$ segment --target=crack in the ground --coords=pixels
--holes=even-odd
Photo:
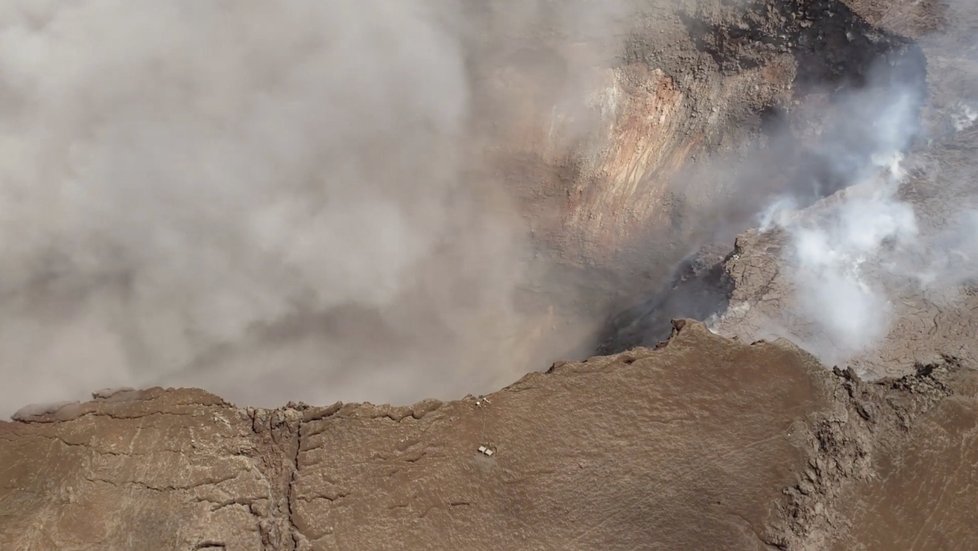
[[[133,487],[158,493],[167,492],[172,492],[189,491],[208,486],[217,486],[237,478],[237,474],[231,476],[202,481],[184,485],[163,485],[159,486],[150,484],[146,482],[133,480],[127,481],[119,481],[106,478],[85,476],[83,479],[89,482],[96,483],[102,483],[114,486]]]
[[[263,548],[267,551],[297,551],[302,548],[305,538],[295,523],[297,497],[293,494],[300,467],[299,456],[302,447],[303,407],[290,404],[283,408],[274,410],[250,409],[245,412],[251,420],[252,431],[259,440],[257,446],[259,451],[257,459],[260,463],[260,469],[270,491],[268,506],[262,509],[259,515],[259,528],[262,535]]]
[[[300,543],[301,534],[295,522],[295,504],[294,487],[298,477],[300,467],[299,458],[302,446],[302,421],[300,418],[295,429],[295,451],[292,457],[292,471],[288,482],[286,498],[290,536],[292,543],[292,551],[298,551]]]

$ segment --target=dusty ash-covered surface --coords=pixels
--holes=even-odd
[[[723,286],[732,307],[716,326],[733,340],[713,334],[697,322],[678,323],[669,342],[657,349],[641,348],[535,373],[483,400],[429,401],[405,407],[352,404],[316,407],[295,404],[276,410],[240,408],[199,390],[106,391],[92,402],[23,410],[13,422],[0,423],[0,549],[218,549],[239,550],[372,549],[971,549],[978,540],[976,323],[976,292],[963,287],[954,308],[908,290],[886,345],[854,362],[856,370],[827,369],[788,342],[747,344],[774,321],[803,342],[806,328],[789,317],[791,289],[780,268],[783,235],[747,232],[732,255],[719,248],[687,265],[675,289],[695,297]],[[762,112],[795,101],[799,79],[829,82],[859,74],[874,57],[916,40],[927,66],[928,118],[935,126],[978,75],[954,48],[954,35],[928,36],[941,19],[937,3],[856,1],[753,4],[651,2],[624,57],[597,77],[614,107],[604,139],[536,135],[540,96],[527,95],[526,115],[499,121],[487,130],[501,163],[534,219],[538,239],[567,254],[567,267],[621,263],[625,272],[643,264],[642,240],[656,234],[658,251],[696,240],[696,228],[683,226],[683,212],[695,207],[696,194],[675,195],[667,183],[701,153],[726,152],[743,140],[761,142]],[[969,173],[978,131],[947,133],[913,155],[950,175]],[[927,223],[969,197],[927,172],[903,189]],[[486,85],[522,94],[521,74],[549,64],[511,42],[496,47],[507,71],[485,74]],[[974,13],[954,13],[960,34],[973,31]]]
[[[271,411],[238,408],[197,390],[124,391],[87,403],[21,414],[17,421],[0,425],[0,546],[4,549],[550,549],[708,549],[820,548],[835,537],[843,548],[856,541],[883,549],[902,534],[918,534],[921,550],[939,542],[965,542],[978,535],[960,508],[973,504],[974,404],[975,377],[946,361],[898,381],[867,383],[823,369],[813,358],[784,341],[749,345],[717,336],[697,322],[680,322],[666,345],[554,367],[486,397],[399,407],[353,404],[324,407],[293,406]],[[929,475],[923,464],[955,460],[942,475]],[[944,498],[931,489],[936,481],[950,488]],[[477,452],[480,444],[496,449],[491,458]]]

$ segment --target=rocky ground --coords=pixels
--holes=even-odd
[[[446,403],[428,401],[405,407],[344,404],[322,407],[293,405],[273,411],[238,408],[199,390],[160,390],[108,392],[92,402],[18,414],[17,421],[1,425],[3,475],[0,544],[9,549],[451,549],[462,548],[544,549],[721,548],[739,549],[966,548],[978,535],[973,519],[976,416],[974,409],[978,378],[954,359],[945,359],[900,379],[864,382],[850,371],[830,371],[786,341],[748,345],[716,336],[697,322],[677,322],[674,336],[660,347],[559,365],[490,395]]]
[[[588,303],[567,306],[554,291],[531,293],[526,308],[569,308],[581,315],[630,304],[605,327],[599,358],[563,363],[486,396],[394,406],[338,403],[327,407],[293,404],[275,410],[238,407],[202,390],[104,390],[90,402],[26,408],[0,427],[0,549],[257,549],[971,549],[978,540],[978,338],[978,293],[968,279],[926,294],[899,278],[883,278],[896,299],[883,340],[844,362],[827,364],[800,348],[819,336],[798,310],[785,230],[756,230],[756,203],[786,190],[817,163],[812,145],[850,114],[833,102],[854,88],[871,85],[872,70],[883,60],[885,81],[920,91],[919,118],[924,129],[911,144],[899,198],[915,206],[925,232],[939,231],[951,210],[973,204],[977,128],[955,124],[978,79],[971,39],[978,17],[967,3],[801,0],[786,2],[646,2],[622,36],[595,35],[587,48],[546,34],[531,53],[511,37],[473,46],[497,53],[498,61],[476,69],[487,96],[476,103],[494,120],[484,128],[485,154],[517,195],[542,253],[556,257],[566,288],[590,288]],[[574,124],[572,100],[562,118],[530,78],[539,68],[558,66],[583,50],[600,69],[571,79],[594,87],[601,132],[580,134]],[[828,173],[795,216],[816,217],[853,192]],[[525,111],[512,112],[513,102],[492,100],[509,94],[526,98]],[[742,182],[761,182],[744,196]],[[625,38],[625,52],[610,47]]]

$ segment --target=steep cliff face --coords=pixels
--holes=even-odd
[[[832,106],[832,98],[865,84],[872,71],[900,60],[920,83],[924,77],[919,53],[908,39],[868,22],[844,2],[829,0],[814,2],[633,2],[632,21],[612,27],[624,35],[625,51],[614,49],[621,36],[594,36],[588,44],[567,44],[558,36],[532,42],[536,50],[526,52],[526,39],[499,45],[498,65],[490,64],[483,92],[493,125],[488,131],[490,166],[505,173],[543,253],[560,257],[566,270],[591,268],[611,275],[614,292],[625,295],[659,283],[675,262],[701,245],[733,236],[754,224],[758,205],[799,182],[799,174],[814,167],[805,164],[806,149],[819,133],[845,115]],[[553,89],[539,90],[541,66],[564,68],[563,78],[551,79],[562,86],[574,75],[575,94],[554,105]],[[779,152],[765,158],[757,152],[766,146]],[[585,61],[575,58],[580,52],[593,52]],[[491,111],[494,104],[507,106],[500,112]],[[526,98],[516,103],[499,98]]]
[[[631,2],[628,21],[594,23],[594,33],[569,37],[556,31],[524,36],[515,31],[482,47],[489,61],[474,68],[480,157],[487,173],[474,176],[504,181],[525,223],[533,248],[530,283],[521,289],[518,308],[534,320],[506,348],[528,351],[517,358],[525,365],[545,364],[555,357],[581,357],[594,350],[616,352],[663,338],[673,317],[706,318],[723,310],[728,300],[727,278],[709,269],[730,252],[737,234],[757,225],[763,208],[788,195],[808,205],[848,185],[825,149],[831,148],[869,160],[870,154],[855,136],[873,123],[872,115],[854,115],[847,99],[858,91],[926,88],[925,60],[918,44],[897,30],[868,21],[859,6],[829,0],[817,2]],[[706,263],[709,282],[677,289],[675,279],[697,279],[687,270]],[[690,257],[705,246],[715,258]],[[920,19],[934,22],[937,11],[930,9]]]
[[[900,535],[919,532],[922,549],[942,531],[930,521],[937,518],[962,542],[978,534],[955,510],[973,501],[967,455],[974,428],[969,412],[974,408],[975,377],[952,362],[929,366],[903,379],[865,384],[850,373],[825,371],[812,357],[785,342],[748,345],[714,335],[698,322],[679,322],[671,339],[660,347],[552,367],[491,395],[444,403],[429,401],[406,407],[347,404],[319,407],[296,404],[277,410],[240,409],[206,393],[192,390],[116,391],[90,402],[19,414],[16,421],[0,425],[3,478],[0,487],[0,545],[10,549],[453,549],[491,545],[503,549],[631,548],[659,545],[669,548],[821,548],[825,542],[881,544],[891,535],[885,523],[900,523]],[[930,468],[906,478],[900,477],[929,456],[955,459],[943,482],[954,486],[954,498],[936,502],[914,492],[931,482]],[[899,508],[877,518],[888,491],[934,507],[931,517],[915,516]]]
[[[889,67],[887,77],[871,76],[867,87],[833,92],[841,97],[868,92],[871,102],[860,102],[857,111],[839,110],[859,122],[858,110],[871,109],[874,102],[896,101],[914,105],[903,114],[884,114],[867,125],[892,130],[875,136],[853,126],[835,137],[843,147],[830,147],[815,156],[821,158],[856,156],[875,139],[889,146],[864,156],[864,163],[841,163],[839,173],[804,205],[794,201],[789,213],[772,210],[752,220],[758,227],[740,233],[733,248],[720,241],[689,256],[660,290],[611,318],[598,349],[609,353],[662,338],[672,317],[690,316],[708,320],[719,333],[744,339],[785,337],[816,354],[827,364],[851,365],[866,377],[902,376],[914,365],[952,354],[972,366],[976,358],[974,267],[971,222],[962,222],[977,204],[974,177],[978,170],[972,101],[977,75],[974,65],[974,45],[966,36],[974,27],[978,13],[964,2],[943,7],[926,3],[898,3],[883,11],[873,2],[847,2],[853,16],[871,27],[862,31],[877,47],[857,46],[865,65],[855,64],[842,80],[849,85],[866,75],[880,74],[871,60]],[[832,134],[833,125],[844,124],[815,99],[795,98],[799,104],[786,139],[806,140],[809,132]],[[815,168],[800,155],[781,158],[757,157],[756,162],[771,162],[786,169],[773,178]],[[880,153],[896,153],[892,166],[882,161]],[[796,95],[811,78],[794,80]],[[887,32],[899,32],[911,38],[885,37]],[[833,300],[851,290],[850,300]],[[816,68],[824,82],[833,80]],[[881,204],[885,214],[872,211]],[[874,244],[864,249],[863,238]],[[892,223],[886,230],[875,224]]]

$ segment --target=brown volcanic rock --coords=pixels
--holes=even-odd
[[[830,416],[813,418],[811,433],[811,456],[798,485],[785,490],[785,497],[778,505],[779,517],[770,534],[772,542],[785,549],[944,549],[965,547],[978,538],[978,496],[971,490],[973,473],[954,460],[966,461],[971,452],[962,447],[973,437],[977,372],[963,368],[956,358],[944,358],[936,363],[917,367],[915,373],[896,379],[868,382],[860,380],[852,369],[836,370],[835,400],[847,406]],[[949,486],[957,489],[947,500],[938,493]],[[943,459],[923,469],[929,459]]]
[[[966,542],[978,537],[971,451],[975,431],[976,375],[950,358],[897,381],[863,382],[850,371],[826,371],[811,357],[786,342],[746,344],[713,335],[701,323],[677,322],[675,335],[664,346],[555,366],[549,373],[535,373],[493,395],[447,403],[427,401],[408,407],[342,404],[319,408],[295,404],[278,410],[241,410],[199,390],[123,391],[88,403],[69,405],[0,425],[0,549],[447,549],[470,548],[525,549],[663,548],[668,549],[820,549],[834,541],[839,547],[883,549],[920,532],[919,545],[939,545],[943,536]],[[951,471],[921,468],[934,459]],[[480,445],[495,450],[490,457],[479,452]],[[906,500],[891,508],[894,496]]]
[[[239,410],[203,392],[186,390],[134,392],[0,425],[4,443],[0,451],[0,548],[13,549],[255,549],[502,548],[631,548],[658,544],[670,548],[764,548],[760,538],[771,519],[770,506],[807,462],[805,427],[809,416],[833,409],[827,374],[808,356],[785,344],[742,345],[710,334],[702,325],[689,323],[662,350],[639,349],[625,354],[555,367],[550,374],[534,374],[482,401],[472,398],[450,403],[424,402],[409,408],[362,405],[256,411]],[[491,458],[478,452],[480,444],[494,448]]]
[[[978,535],[978,468],[978,379],[973,372],[959,374],[954,384],[955,394],[944,400],[929,413],[915,421],[904,437],[888,444],[873,479],[855,487],[840,501],[839,516],[846,519],[849,532],[838,532],[830,540],[834,549],[973,549]]]
[[[206,549],[209,543],[221,542],[229,549],[255,550],[288,548],[289,535],[285,494],[288,478],[275,478],[274,458],[267,457],[270,450],[253,429],[253,420],[242,411],[201,390],[155,390],[125,392],[81,405],[67,405],[54,412],[21,417],[19,422],[0,424],[0,549]]]
[[[560,366],[548,374],[533,374],[482,401],[470,399],[416,411],[360,406],[343,407],[324,418],[303,422],[292,518],[304,538],[300,548],[337,549],[463,548],[548,549],[644,548],[653,544],[668,548],[714,548],[719,543],[736,548],[764,548],[759,537],[769,519],[769,506],[805,461],[803,430],[805,416],[831,408],[822,370],[811,358],[784,344],[739,345],[714,336],[701,325],[689,324],[662,350],[639,349],[620,355]],[[491,458],[478,452],[480,444],[494,448]]]

